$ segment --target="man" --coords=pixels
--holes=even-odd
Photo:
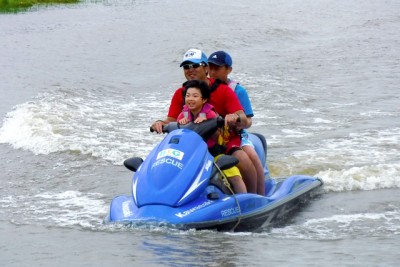
[[[212,89],[211,95],[209,100],[209,104],[213,105],[218,114],[225,118],[225,125],[232,127],[240,129],[248,126],[247,118],[239,101],[236,95],[228,86],[221,83],[215,83],[215,80],[207,77],[208,73],[208,60],[206,55],[201,50],[195,49],[190,49],[185,53],[180,67],[183,67],[184,73],[187,80],[198,80],[206,82]],[[240,143],[228,151],[228,152],[237,158],[239,161],[238,167],[241,173],[247,188],[247,192],[252,193],[257,193],[257,175],[256,170],[251,160],[245,152],[240,147]],[[162,125],[175,121],[182,110],[184,103],[183,92],[184,86],[177,89],[172,98],[168,114],[167,119],[163,121],[158,120],[151,125],[152,129],[158,133],[162,133]]]
[[[209,67],[209,74],[210,78],[219,79],[229,86],[235,93],[239,99],[244,109],[245,114],[247,118],[247,125],[244,126],[244,128],[249,128],[252,124],[252,117],[254,116],[251,103],[247,92],[245,88],[238,83],[228,78],[228,77],[232,70],[232,65],[233,61],[230,55],[224,51],[216,51],[210,55],[208,59]],[[242,142],[241,146],[243,150],[247,153],[251,160],[254,165],[257,172],[257,193],[261,195],[265,195],[265,186],[264,169],[251,141],[250,140],[246,131],[243,129],[242,136]]]

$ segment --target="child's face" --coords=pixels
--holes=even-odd
[[[185,103],[191,111],[200,111],[203,105],[206,101],[206,99],[203,99],[202,96],[200,89],[198,88],[190,87],[192,88],[188,88],[185,97]]]

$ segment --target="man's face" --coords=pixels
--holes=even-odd
[[[188,63],[184,65],[183,66],[184,74],[187,80],[198,80],[207,81],[208,66],[203,63],[198,64],[194,63]]]
[[[210,78],[219,79],[223,81],[226,81],[230,72],[231,72],[231,68],[227,66],[221,66],[214,64],[210,63],[209,66],[209,72]]]

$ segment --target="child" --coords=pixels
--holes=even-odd
[[[197,80],[192,80],[187,82],[185,86],[184,93],[185,104],[182,112],[178,115],[177,121],[181,124],[186,124],[189,122],[199,123],[204,121],[210,119],[218,117],[218,115],[215,111],[212,105],[207,102],[210,96],[210,90],[209,86],[205,82]],[[225,176],[229,179],[230,184],[232,185],[235,193],[247,193],[246,187],[241,177],[240,172],[236,166],[233,167],[224,171]],[[218,146],[212,136],[207,142],[209,149]],[[219,156],[212,153],[216,160]],[[229,141],[225,136],[225,141]]]

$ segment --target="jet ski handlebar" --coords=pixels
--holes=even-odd
[[[200,123],[196,123],[190,122],[186,124],[180,124],[177,122],[171,122],[167,124],[163,125],[163,133],[169,133],[177,129],[188,129],[194,131],[204,138],[205,139],[212,135],[217,129],[223,127],[225,122],[225,121],[223,117],[219,116],[219,117],[213,119],[209,119]],[[150,126],[150,131],[154,133],[154,131]]]

